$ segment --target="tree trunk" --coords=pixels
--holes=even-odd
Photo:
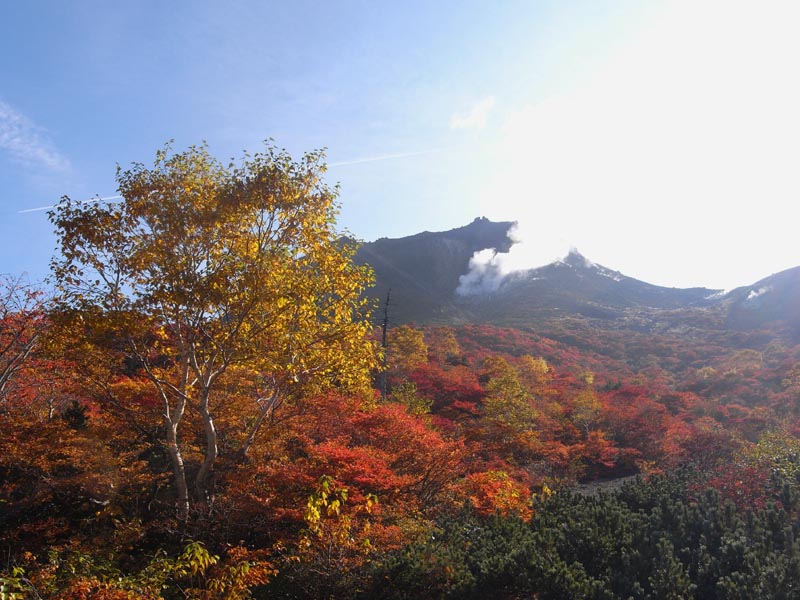
[[[205,501],[210,505],[213,499],[213,490],[209,490],[208,479],[218,456],[217,435],[213,419],[209,410],[209,389],[204,389],[201,393],[201,397],[199,405],[199,412],[201,416],[206,440],[206,447],[204,460],[198,473],[195,480],[195,489],[198,499]]]
[[[171,460],[173,471],[177,497],[176,502],[176,510],[178,518],[184,521],[188,518],[189,510],[189,497],[183,459],[177,441],[177,426],[166,414],[164,417],[165,421],[167,441],[167,449]]]

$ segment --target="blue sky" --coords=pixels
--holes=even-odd
[[[548,262],[574,245],[591,260],[657,284],[681,286],[735,287],[800,263],[800,247],[794,234],[798,200],[799,120],[797,10],[793,2],[641,0],[531,1],[521,2],[30,2],[7,5],[0,25],[0,273],[43,278],[55,244],[44,211],[19,212],[52,204],[64,193],[74,198],[115,195],[114,166],[150,161],[169,138],[177,149],[206,140],[215,156],[225,159],[258,150],[267,137],[298,155],[306,150],[327,147],[330,183],[341,183],[341,225],[365,240],[459,227],[477,216],[520,221],[518,253],[502,260],[507,271]]]

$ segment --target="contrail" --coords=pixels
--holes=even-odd
[[[39,207],[21,210],[17,211],[17,214],[20,214],[34,212],[46,210],[53,208],[53,206],[41,206],[43,207]]]
[[[26,209],[17,211],[16,214],[21,214],[35,212],[52,209],[56,205],[48,205],[34,208]],[[80,203],[85,203],[101,201],[108,200],[120,199],[123,197],[117,194],[116,196],[102,197],[97,197],[84,200],[80,201]]]
[[[447,148],[434,148],[425,150],[419,151],[381,155],[350,160],[328,163],[328,167],[337,167],[385,160],[401,158],[417,156],[438,152],[445,150]]]

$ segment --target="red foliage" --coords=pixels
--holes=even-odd
[[[417,390],[420,395],[433,401],[433,410],[438,412],[444,411],[451,406],[457,410],[466,405],[480,403],[485,396],[485,392],[479,384],[476,372],[464,366],[456,366],[445,370],[432,362],[416,367],[409,375],[409,379],[417,386]]]
[[[411,512],[436,510],[438,497],[454,478],[462,472],[463,444],[447,440],[423,418],[407,413],[402,405],[389,403],[373,409],[362,409],[358,400],[332,395],[318,400],[314,412],[304,412],[282,423],[279,430],[269,431],[275,437],[270,447],[270,454],[255,458],[248,477],[234,471],[227,485],[226,497],[217,501],[226,504],[238,523],[247,523],[252,536],[258,530],[285,533],[301,526],[306,501],[322,476],[331,477],[339,488],[347,488],[350,502],[361,504],[368,495],[376,495],[380,506],[379,519]]]
[[[725,463],[715,468],[703,485],[698,484],[697,490],[709,487],[717,490],[723,498],[731,500],[741,509],[764,509],[766,504],[769,474],[767,469],[752,465],[744,465],[729,463]]]

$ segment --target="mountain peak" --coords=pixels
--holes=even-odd
[[[569,250],[568,254],[562,259],[559,261],[570,266],[580,268],[590,268],[595,266],[593,262],[580,253],[576,247],[572,246]]]
[[[514,222],[495,222],[483,217],[477,217],[470,224],[438,234],[447,237],[459,240],[467,244],[476,251],[492,248],[501,253],[508,252],[514,243],[509,236],[509,231],[518,223]]]

